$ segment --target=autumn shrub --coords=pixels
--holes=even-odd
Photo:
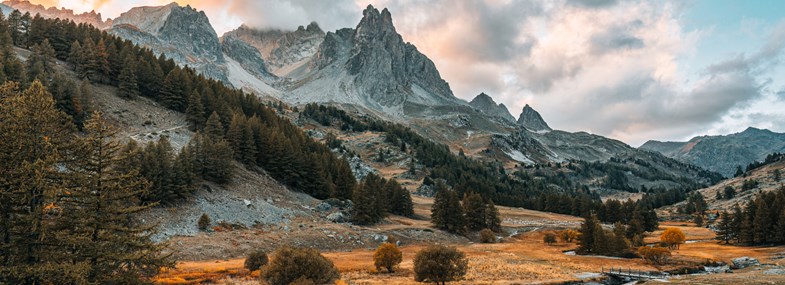
[[[245,268],[251,271],[259,270],[262,267],[268,263],[268,257],[265,252],[261,250],[257,250],[249,255],[246,259],[244,265]]]
[[[496,235],[492,230],[488,229],[484,229],[480,231],[480,241],[483,243],[495,243],[496,241]]]
[[[566,243],[570,243],[577,239],[579,235],[579,232],[575,230],[568,229],[566,230],[561,231],[560,236],[562,240]]]
[[[198,220],[197,223],[199,230],[204,231],[206,231],[209,227],[212,222],[209,216],[205,213],[204,212]]]
[[[402,262],[402,253],[395,244],[389,243],[384,243],[378,247],[373,256],[374,262],[376,269],[380,271],[383,267],[390,273],[394,273],[394,268]]]
[[[327,284],[332,283],[341,276],[332,262],[319,253],[317,250],[309,248],[295,248],[284,246],[276,251],[270,261],[265,267],[261,274],[262,278],[271,285],[287,285],[297,281],[303,284]],[[314,283],[304,283],[309,280]]]
[[[662,265],[666,264],[671,255],[670,249],[664,247],[654,246],[656,247],[643,246],[638,249],[638,254],[646,261],[656,265]]]
[[[447,282],[461,280],[466,273],[468,268],[468,262],[464,253],[453,247],[449,247],[438,245],[433,245],[419,251],[414,258],[414,263],[415,281],[422,282],[432,282],[436,284],[444,284]]]
[[[556,237],[557,236],[553,233],[548,232],[550,233],[545,233],[544,237],[543,235],[543,240],[546,244],[551,245],[552,245],[557,242]]]

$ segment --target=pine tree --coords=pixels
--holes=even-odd
[[[220,139],[224,139],[224,128],[221,122],[220,118],[216,112],[213,112],[208,119],[204,131],[204,135],[209,138],[213,140]]]
[[[376,212],[374,201],[375,201],[374,194],[364,181],[355,187],[352,199],[353,204],[352,213],[352,222],[361,225],[370,225],[378,222],[375,212]]]
[[[730,216],[727,211],[723,211],[720,215],[720,220],[717,226],[717,234],[716,239],[727,244],[733,239],[734,233],[733,235],[732,222]]]
[[[118,95],[122,98],[127,99],[134,99],[140,95],[139,88],[137,81],[136,70],[136,61],[134,57],[129,54],[125,60],[121,71],[119,75]]]
[[[596,253],[594,252],[597,247],[597,243],[601,241],[596,239],[595,233],[597,228],[602,229],[596,216],[592,214],[591,216],[585,218],[579,229],[579,233],[580,233],[578,241],[579,246],[578,251],[579,253],[583,254]]]
[[[55,52],[47,39],[44,39],[42,43],[34,45],[30,56],[27,61],[28,78],[32,80],[38,80],[46,84],[54,73],[55,61]]]
[[[79,164],[73,171],[76,183],[82,186],[74,189],[71,199],[75,209],[64,213],[70,216],[69,220],[76,221],[78,230],[84,230],[85,239],[73,239],[65,242],[73,242],[76,247],[84,249],[81,254],[89,265],[88,281],[98,283],[119,283],[130,284],[144,282],[139,278],[149,278],[157,274],[160,268],[172,265],[162,253],[162,246],[153,242],[150,238],[154,231],[154,225],[140,225],[133,216],[156,204],[141,205],[135,200],[147,190],[147,185],[142,177],[136,172],[122,172],[118,170],[123,158],[118,156],[121,147],[114,139],[116,132],[96,113],[87,122],[85,126],[87,132],[80,149]]]
[[[766,203],[763,199],[758,198],[756,202],[756,211],[752,213],[753,217],[752,225],[753,229],[753,242],[757,244],[766,243],[769,239],[768,235],[769,233],[769,227],[773,224],[769,217],[769,212],[768,207]]]
[[[355,178],[348,163],[345,160],[341,159],[337,161],[336,170],[337,174],[332,178],[334,178],[335,190],[333,197],[343,200],[351,198],[351,190],[355,187],[356,183]]]
[[[453,233],[463,233],[465,228],[465,222],[463,212],[458,195],[455,191],[446,189],[443,185],[436,187],[440,188],[436,194],[432,208],[432,213],[431,220],[435,227]]]
[[[202,102],[202,97],[198,92],[194,91],[189,98],[188,103],[186,110],[186,115],[191,127],[191,130],[196,130],[201,129],[204,125],[206,120],[204,108]]]
[[[778,220],[775,228],[776,230],[775,239],[777,243],[781,244],[785,244],[785,208],[783,208],[783,209],[778,217]]]
[[[485,209],[484,216],[486,228],[491,230],[495,232],[501,232],[501,221],[499,213],[493,202],[494,201],[489,201]]]
[[[9,284],[31,284],[84,282],[80,277],[84,272],[84,266],[75,262],[68,262],[51,247],[53,237],[69,234],[56,228],[58,220],[56,215],[48,215],[58,211],[59,206],[54,198],[67,192],[64,188],[63,177],[57,166],[69,165],[68,154],[73,151],[73,126],[66,115],[55,108],[54,100],[39,81],[35,81],[28,89],[21,93],[16,90],[17,84],[7,83],[0,87],[0,143],[0,201],[1,233],[0,250],[0,283]]]
[[[84,68],[84,64],[83,49],[79,41],[74,41],[71,46],[67,61],[73,65],[72,70],[78,74],[82,73],[82,69]]]
[[[475,193],[468,193],[464,195],[462,204],[466,222],[466,226],[469,230],[478,231],[487,227],[485,219],[485,215],[486,205],[480,195]]]

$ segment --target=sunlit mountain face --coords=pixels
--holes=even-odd
[[[355,26],[367,4],[388,8],[396,17],[396,28],[401,35],[434,61],[456,96],[468,100],[483,92],[489,94],[512,110],[520,110],[527,104],[536,107],[555,128],[575,131],[584,130],[622,140],[633,145],[639,145],[649,139],[684,140],[699,134],[724,134],[742,131],[750,126],[782,131],[784,99],[785,71],[780,63],[785,37],[785,25],[773,4],[741,3],[730,1],[575,1],[417,1],[237,1],[175,1],[205,11],[219,36],[243,24],[260,28],[276,28],[293,30],[314,20],[326,31]],[[115,18],[132,7],[169,4],[158,0],[125,1],[33,0],[35,4],[68,8],[80,12],[96,11],[109,18]]]

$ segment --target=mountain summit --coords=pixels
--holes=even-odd
[[[227,78],[223,66],[225,62],[220,41],[208,18],[205,13],[188,6],[183,7],[174,2],[164,6],[151,7],[147,6],[134,8],[122,14],[114,20],[109,32],[138,44],[149,48],[158,54],[162,53],[179,64],[191,66],[206,76],[227,82]]]
[[[533,132],[548,132],[552,130],[543,119],[539,113],[527,104],[526,104],[521,113],[517,122],[521,126]]]
[[[496,117],[504,121],[504,122],[514,124],[516,121],[514,117],[509,113],[509,111],[505,105],[501,103],[497,105],[493,98],[483,92],[474,98],[474,99],[468,103],[473,107],[490,116]]]

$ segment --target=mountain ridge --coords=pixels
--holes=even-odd
[[[646,142],[639,148],[659,152],[670,157],[715,171],[719,172],[727,177],[733,176],[737,166],[743,167],[752,162],[764,159],[768,154],[785,151],[785,133],[778,133],[765,129],[749,127],[743,131],[726,135],[702,136],[697,136],[685,142],[672,141],[664,142],[652,140]]]

